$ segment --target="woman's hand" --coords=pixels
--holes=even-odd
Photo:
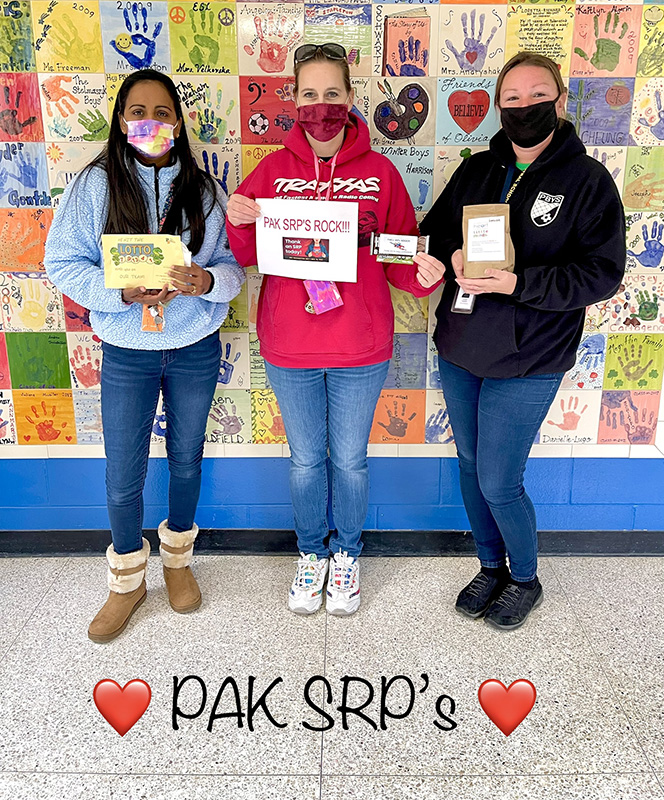
[[[516,287],[517,279],[516,274],[504,270],[490,269],[485,269],[485,277],[472,279],[457,278],[457,282],[463,291],[469,294],[476,295],[486,293],[498,293],[512,295]]]
[[[227,217],[231,224],[236,226],[254,224],[256,220],[261,214],[260,207],[255,201],[248,197],[241,195],[236,192],[229,199],[227,207]]]
[[[127,288],[122,290],[122,299],[126,304],[137,303],[145,305],[153,305],[168,302],[175,297],[180,294],[180,290],[170,290],[168,283],[160,290],[148,290],[144,287]]]
[[[439,260],[428,254],[422,253],[418,253],[414,258],[414,262],[419,267],[416,276],[421,286],[428,288],[438,282],[444,276],[445,267]]]
[[[193,261],[191,266],[177,265],[173,266],[169,274],[176,289],[184,296],[199,296],[205,294],[210,288],[212,284],[212,276],[208,271],[202,268]]]
[[[464,277],[464,270],[463,253],[462,249],[458,249],[451,255],[451,263],[457,280]]]

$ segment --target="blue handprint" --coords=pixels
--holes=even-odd
[[[18,175],[8,173],[9,177],[13,178],[25,187],[29,189],[37,189],[38,183],[38,170],[36,165],[32,161],[29,154],[24,155],[22,151],[17,156]]]
[[[166,431],[166,415],[162,413],[156,415],[153,423],[152,432],[157,436],[162,438],[165,437]]]
[[[212,172],[210,172],[210,159],[207,151],[203,149],[202,155],[205,171],[209,174],[213,176],[227,195],[229,194],[227,184],[227,180],[231,163],[225,160],[222,177],[219,177],[219,160],[216,152],[212,152]]]
[[[661,95],[661,91],[657,90],[655,92],[655,98],[658,116],[658,120],[652,127],[649,122],[644,118],[639,118],[639,123],[647,127],[654,136],[660,140],[664,140],[664,111],[662,110]]]
[[[605,342],[602,334],[595,334],[590,336],[581,343],[578,355],[579,361],[579,365],[588,369],[597,369],[598,365],[605,361]]]
[[[604,151],[600,160],[599,150],[598,148],[594,148],[592,156],[595,160],[601,161],[602,165],[607,169],[607,163],[608,155],[607,151]],[[612,177],[615,181],[621,170],[620,167],[616,167],[611,173]]]
[[[447,444],[453,442],[454,438],[450,426],[447,409],[441,409],[430,416],[426,424],[426,441],[430,443]]]
[[[72,130],[71,126],[67,120],[61,117],[60,117],[53,120],[53,122],[49,124],[49,130],[53,136],[60,138],[65,138],[69,136]]]
[[[418,186],[419,192],[419,197],[418,201],[419,205],[423,205],[425,202],[429,191],[430,185],[425,179],[421,179]]]
[[[468,37],[467,15],[464,11],[461,16],[464,38],[464,49],[459,53],[450,40],[446,40],[445,44],[455,57],[461,70],[465,72],[478,72],[484,67],[489,45],[497,30],[497,26],[493,27],[486,43],[481,43],[485,21],[485,13],[480,14],[478,35],[475,39],[475,9],[472,9],[470,14],[471,26],[471,35]]]
[[[662,243],[662,235],[664,228],[664,224],[654,220],[652,226],[651,236],[649,237],[646,223],[642,226],[644,250],[639,254],[627,249],[627,254],[636,258],[642,266],[649,267],[658,267],[661,263],[664,252],[664,246]]]
[[[131,8],[133,19],[133,24],[130,17],[128,8],[124,8],[123,15],[126,29],[129,34],[120,34],[110,43],[117,53],[123,57],[133,69],[141,69],[151,67],[156,51],[156,40],[162,30],[163,24],[160,20],[153,29],[152,40],[143,35],[148,33],[148,11],[143,5],[140,9],[142,25],[139,21],[139,3],[133,3]],[[131,52],[131,46],[146,47],[142,56],[135,52]],[[142,28],[143,33],[138,32]]]
[[[399,65],[395,64],[398,70],[398,73],[390,63],[386,63],[386,70],[389,76],[396,77],[397,75],[410,77],[427,75],[427,68],[429,61],[429,50],[422,48],[420,40],[410,36],[407,41],[399,40],[398,45],[398,51]]]
[[[227,342],[225,349],[225,358],[221,358],[218,382],[225,385],[229,384],[232,378],[235,363],[239,360],[241,354],[238,350],[232,363],[229,360],[231,352],[232,346],[230,342]]]

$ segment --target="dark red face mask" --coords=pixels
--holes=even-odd
[[[326,142],[334,138],[345,126],[348,121],[348,108],[346,104],[317,103],[309,105],[298,106],[298,122],[305,131],[317,141]]]

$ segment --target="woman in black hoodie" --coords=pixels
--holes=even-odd
[[[518,628],[542,599],[542,588],[537,577],[537,532],[534,508],[522,484],[529,451],[566,371],[573,366],[583,327],[586,306],[611,297],[621,284],[626,260],[624,214],[619,194],[607,169],[587,155],[572,125],[564,119],[567,93],[555,63],[539,54],[524,52],[513,57],[502,69],[496,84],[495,104],[503,127],[491,140],[489,151],[474,155],[461,164],[419,228],[431,237],[430,253],[445,263],[447,282],[437,312],[436,342],[442,386],[458,452],[462,493],[482,569],[457,597],[456,609],[473,618],[481,617],[500,629]],[[515,272],[487,270],[483,279],[464,278],[462,215],[464,205],[509,202],[511,235],[515,250]],[[471,314],[458,312],[457,291],[472,307]]]

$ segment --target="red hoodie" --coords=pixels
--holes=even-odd
[[[392,358],[394,315],[388,282],[419,297],[428,296],[436,287],[425,288],[416,280],[417,265],[378,263],[369,250],[371,232],[417,235],[418,230],[412,203],[399,172],[389,159],[371,150],[368,126],[351,114],[345,138],[337,159],[330,199],[359,202],[359,225],[357,283],[337,283],[344,305],[319,315],[305,311],[308,296],[302,280],[264,275],[258,306],[257,331],[263,357],[277,366],[299,368],[351,367],[375,364]],[[313,199],[316,182],[313,151],[301,127],[297,123],[286,138],[284,149],[268,155],[240,185],[237,192],[250,198],[267,197]],[[231,248],[238,262],[245,267],[256,264],[255,224],[236,226],[227,221],[227,230]],[[320,161],[321,188],[326,193],[331,169],[330,162]]]

